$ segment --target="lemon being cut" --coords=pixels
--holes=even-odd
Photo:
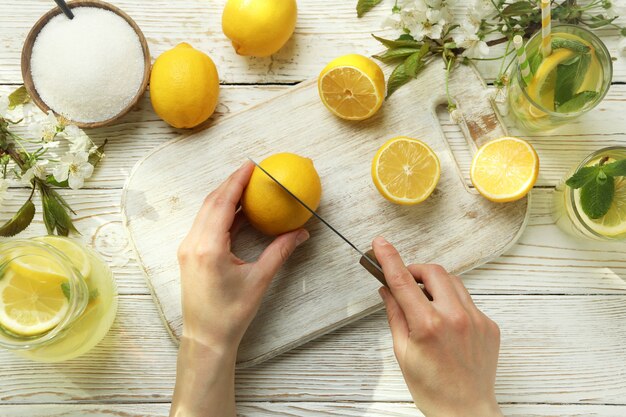
[[[345,120],[363,120],[372,116],[379,110],[383,103],[385,95],[385,82],[384,75],[380,67],[372,59],[356,54],[351,54],[340,57],[330,62],[323,70],[318,79],[318,88],[320,97],[324,105],[335,115]]]
[[[473,159],[470,172],[471,181],[481,195],[493,202],[508,202],[521,199],[530,191],[536,182],[539,170],[539,158],[533,147],[524,140],[512,137],[504,137],[487,143],[480,148]]]
[[[242,197],[242,209],[252,226],[267,235],[277,235],[298,229],[304,225],[312,215],[309,211],[258,168],[255,168]],[[320,202],[321,196],[321,181],[311,159],[290,153],[279,153],[268,157],[259,164],[277,180],[312,209],[316,210]]]
[[[377,152],[373,160],[371,172],[374,184],[383,197],[394,203],[404,205],[413,205],[422,202],[428,198],[436,188],[440,178],[440,163],[438,158],[431,148],[421,141],[405,137],[397,137],[386,142]]]
[[[182,43],[162,54],[154,62],[150,79],[150,92],[151,102],[156,114],[173,127],[180,128],[192,128],[207,120],[213,113],[217,105],[219,92],[219,79],[216,67],[210,57],[186,43]]]
[[[56,280],[47,279],[42,280],[37,276],[24,276],[8,269],[0,283],[0,325],[7,330],[15,334],[25,336],[35,336],[46,332],[58,325],[65,316],[69,307],[69,303],[62,289],[62,284],[67,281],[60,277]]]
[[[230,39],[237,54],[247,56],[265,57],[273,54],[282,48],[292,35],[294,31],[297,18],[297,5],[296,0],[227,0],[222,17],[222,28],[225,35]]]
[[[78,245],[67,238],[56,236],[45,236],[43,237],[35,238],[34,240],[42,242],[54,247],[64,254],[71,262],[74,267],[79,271],[83,278],[88,278],[91,272],[91,263],[85,251]]]

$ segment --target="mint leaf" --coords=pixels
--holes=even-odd
[[[540,53],[536,53],[531,59],[530,57],[529,63],[530,69],[533,74],[537,74],[536,73],[543,59],[542,54]]]
[[[35,214],[35,206],[31,200],[29,199],[18,211],[15,215],[0,228],[0,236],[5,237],[11,237],[17,235],[29,226],[33,219]]]
[[[25,86],[21,86],[10,94],[8,98],[9,98],[9,109],[13,110],[18,106],[26,103],[30,101],[30,97],[27,92]]]
[[[588,103],[596,99],[598,95],[598,93],[594,91],[583,91],[573,96],[571,99],[564,103],[556,106],[556,110],[561,113],[572,113],[576,112],[580,110]]]
[[[603,170],[607,176],[626,176],[626,158],[603,166]]]
[[[410,35],[406,34],[401,35],[397,40],[390,40],[382,38],[372,34],[374,38],[385,46],[389,48],[402,47],[420,47],[420,43],[413,39]]]
[[[70,287],[68,282],[65,282],[61,284],[61,288],[64,295],[67,299],[69,302],[71,293],[70,292]]]
[[[388,98],[400,87],[408,82],[412,78],[408,75],[404,61],[393,70],[388,80],[387,87],[387,93],[386,98]]]
[[[600,170],[600,167],[596,165],[597,166],[582,167],[577,171],[566,181],[566,185],[574,189],[577,189],[582,187],[588,182],[596,179],[597,175]]]
[[[405,58],[416,53],[420,51],[420,48],[416,47],[401,47],[397,48],[391,48],[386,51],[381,55],[374,55],[373,57],[383,62],[387,63],[400,58]]]
[[[613,176],[607,176],[606,181],[600,182],[597,180],[588,182],[581,188],[580,197],[581,205],[584,212],[590,219],[598,219],[604,216],[610,208],[615,194],[615,182]]]
[[[581,85],[584,79],[591,60],[590,54],[578,54],[557,66],[556,73],[556,79],[554,103],[556,108],[565,103],[574,97]]]
[[[89,291],[89,297],[88,302],[91,302],[97,298],[98,298],[99,294],[99,290],[96,288]]]
[[[578,53],[584,54],[590,52],[590,47],[578,41],[569,39],[556,38],[551,41],[551,45],[552,49],[566,48]]]
[[[357,16],[360,18],[374,7],[379,4],[383,0],[358,0],[358,2],[356,8],[357,12]]]

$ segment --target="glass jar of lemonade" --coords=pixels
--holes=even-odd
[[[551,47],[552,53],[543,58],[540,46],[542,38],[540,30],[531,37],[525,48],[531,72],[529,83],[524,81],[519,64],[516,61],[510,76],[508,95],[509,108],[521,127],[531,131],[548,130],[564,124],[594,108],[605,96],[610,86],[612,78],[612,62],[610,54],[602,41],[593,33],[579,26],[569,25],[554,25],[552,29]]]
[[[103,260],[92,250],[75,240],[56,236],[47,236],[26,240],[10,240],[0,243],[0,346],[14,351],[20,355],[37,361],[56,362],[72,359],[85,353],[98,344],[110,329],[117,311],[117,288],[111,272]]]
[[[620,146],[604,148],[591,154],[569,172],[557,185],[553,196],[552,215],[557,226],[565,232],[573,236],[606,241],[617,241],[626,240],[626,147]],[[607,196],[602,194],[612,195],[609,201],[608,209],[604,215],[596,216],[584,209],[581,196],[585,191],[581,185],[586,181],[596,181],[596,177],[606,178],[607,174],[612,177],[609,181],[610,188],[595,188],[593,192],[586,193],[592,197],[584,196],[588,201],[591,197],[604,200]],[[577,173],[578,184],[569,187],[567,181]],[[598,167],[604,167],[605,174],[596,173]],[[594,211],[601,205],[596,201]]]

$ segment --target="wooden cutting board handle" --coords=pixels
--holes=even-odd
[[[388,287],[384,274],[370,263],[366,257],[373,261],[380,266],[380,264],[377,259],[373,250],[368,250],[365,254],[365,256],[362,256],[360,260],[360,264],[372,275],[382,284],[386,287]]]

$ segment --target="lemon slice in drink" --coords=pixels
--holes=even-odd
[[[0,282],[0,325],[14,334],[25,336],[33,336],[47,332],[59,324],[68,311],[69,303],[62,289],[62,284],[67,281],[61,278],[54,280],[48,274],[43,281],[36,276],[26,276],[20,275],[11,270],[7,270],[3,278]]]
[[[440,165],[438,157],[426,144],[418,140],[405,137],[397,137],[383,144],[374,157],[371,172],[374,184],[383,197],[394,203],[404,205],[412,205],[417,204],[427,199],[435,189],[440,178]]]
[[[487,143],[480,148],[473,159],[470,172],[471,180],[479,193],[491,201],[498,202],[509,202],[523,198],[533,187],[537,179],[539,168],[539,159],[533,147],[527,142],[521,139],[512,137],[504,137]]]
[[[356,54],[350,54],[331,61],[323,70],[318,79],[318,88],[320,97],[324,105],[333,113],[340,118],[348,120],[364,120],[374,115],[380,108],[384,100],[385,90],[385,84],[384,75],[380,67],[372,59]]]
[[[602,217],[598,219],[591,219],[581,210],[579,210],[581,216],[586,224],[597,233],[609,237],[616,237],[626,233],[626,177],[615,177],[615,193],[613,201],[607,213]],[[577,192],[577,199],[579,199],[580,192]]]
[[[91,263],[85,251],[78,245],[71,240],[67,238],[55,236],[45,236],[34,239],[47,244],[55,248],[67,256],[74,266],[81,274],[84,279],[88,278],[91,272]]]

